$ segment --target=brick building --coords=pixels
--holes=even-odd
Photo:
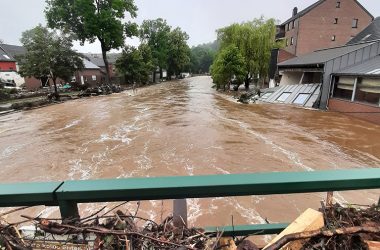
[[[285,48],[273,50],[271,62],[270,87],[276,86],[275,78],[277,70],[277,64],[298,56],[304,55],[320,49],[336,47],[344,45],[359,33],[373,21],[374,17],[356,0],[320,0],[298,13],[297,7],[294,8],[291,17],[280,25],[277,26],[276,40],[282,40]]]
[[[320,0],[302,11],[298,12],[296,7],[293,10],[292,17],[287,20],[278,27],[277,39],[283,39],[285,44],[284,50],[296,56],[303,55],[314,51],[320,49],[340,46],[345,44],[354,37],[372,22],[374,18],[357,0]]]

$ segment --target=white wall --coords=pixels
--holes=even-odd
[[[282,76],[280,83],[280,86],[289,85],[299,84],[303,74],[303,72],[280,72],[280,73]]]
[[[25,83],[25,79],[18,74],[17,72],[11,71],[9,72],[0,72],[0,78],[8,82],[12,82],[12,79],[15,82],[17,87],[18,87]]]

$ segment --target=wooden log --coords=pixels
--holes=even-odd
[[[237,250],[237,247],[232,237],[223,237],[222,239],[221,237],[218,243],[218,248],[216,249],[225,250]]]
[[[266,249],[273,244],[278,241],[285,236],[291,234],[303,232],[307,231],[311,231],[320,229],[324,227],[324,221],[322,213],[312,209],[308,209],[293,222],[283,231],[272,240],[268,245],[263,248]],[[300,240],[299,241],[295,241],[288,244],[280,249],[293,250],[298,250],[302,248],[304,241]]]
[[[368,250],[379,250],[380,248],[380,242],[376,241],[365,241],[366,246],[367,244]]]

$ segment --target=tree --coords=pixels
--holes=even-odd
[[[246,88],[249,88],[249,84],[254,76],[258,76],[263,81],[265,80],[268,74],[271,51],[274,48],[279,47],[282,45],[275,42],[276,27],[274,18],[266,20],[263,18],[253,20],[253,21],[240,24],[233,24],[227,27],[218,30],[218,40],[220,41],[222,49],[231,45],[235,45],[239,50],[245,61],[245,80],[244,80]]]
[[[106,53],[112,49],[117,49],[124,46],[125,36],[130,37],[137,34],[137,24],[129,22],[123,25],[123,20],[127,11],[133,19],[137,16],[137,8],[134,3],[134,0],[46,0],[47,6],[45,12],[49,27],[61,29],[65,31],[69,31],[75,34],[77,40],[83,44],[86,40],[91,43],[98,39],[100,43],[107,74],[106,80],[108,85],[110,82],[110,74],[109,65]]]
[[[216,84],[218,90],[222,85],[224,90],[226,90],[226,84],[230,89],[230,84],[234,77],[238,83],[243,82],[245,74],[245,65],[244,58],[241,53],[237,46],[233,45],[229,45],[231,46],[226,47],[220,51],[211,67],[211,74],[213,79]]]
[[[200,45],[191,48],[191,71],[194,73],[200,74],[209,72],[211,66],[214,60],[216,53],[216,49],[213,49],[212,44],[202,44],[204,45]]]
[[[125,47],[121,55],[116,62],[116,66],[118,71],[125,76],[127,82],[133,84],[134,82],[143,83],[147,83],[149,79],[149,75],[154,68],[153,60],[149,46],[145,44],[141,44],[138,49],[130,46]]]
[[[167,68],[169,46],[168,42],[171,28],[164,19],[159,18],[155,20],[144,20],[140,28],[140,34],[139,34],[141,42],[148,45],[150,47],[155,65],[157,67],[153,70],[156,71],[156,68],[159,68],[160,72],[160,76],[162,79],[163,74],[162,72],[164,68]],[[153,73],[153,81],[156,81],[155,77],[155,71]]]
[[[190,49],[187,43],[189,36],[178,27],[170,32],[168,42],[168,59],[167,63],[168,67],[168,78],[170,78],[172,74],[178,75],[189,65],[190,61]]]
[[[34,77],[38,79],[52,80],[54,85],[55,93],[55,98],[59,100],[59,96],[56,81],[59,78],[67,81],[71,79],[75,71],[80,70],[84,67],[82,58],[80,56],[76,51],[72,50],[72,41],[70,37],[63,34],[58,35],[57,33],[49,31],[46,27],[40,25],[32,29],[24,32],[23,31],[21,41],[27,52],[23,55],[17,57],[20,67],[20,74],[24,77]]]

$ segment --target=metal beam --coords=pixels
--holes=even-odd
[[[260,235],[277,234],[283,231],[289,224],[287,223],[284,223],[280,224],[268,224],[246,225],[227,226],[223,227],[206,227],[205,229],[206,233],[214,233],[223,232],[223,236],[227,237],[253,235]]]
[[[46,182],[44,183],[18,183],[0,184],[0,207],[15,206],[22,206],[45,205],[49,205],[53,206],[58,205],[58,203],[53,193],[64,183],[62,182]]]
[[[340,170],[326,171],[304,172],[286,172],[266,173],[223,175],[197,176],[168,177],[146,178],[139,178],[104,180],[68,181],[63,184],[56,192],[56,196],[58,200],[74,201],[80,203],[111,201],[129,201],[174,199],[219,197],[236,196],[304,193],[367,189],[375,189],[380,188],[380,168],[373,169]]]

